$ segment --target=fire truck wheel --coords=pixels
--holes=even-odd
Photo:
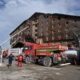
[[[27,56],[25,60],[25,63],[30,63],[30,61],[31,61],[29,56]]]
[[[43,65],[47,67],[50,67],[52,64],[52,59],[49,57],[44,57],[43,60]]]

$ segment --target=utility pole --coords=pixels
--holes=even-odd
[[[2,65],[2,47],[0,45],[0,65]]]

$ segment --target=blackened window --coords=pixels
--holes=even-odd
[[[35,33],[36,32],[39,30],[35,29]]]
[[[34,35],[37,36],[37,34]]]
[[[62,18],[58,17],[58,21],[59,20]]]
[[[67,24],[69,24],[68,20],[66,23]]]
[[[35,24],[35,27],[39,26],[37,25],[39,24]]]
[[[77,20],[74,20],[75,23]]]

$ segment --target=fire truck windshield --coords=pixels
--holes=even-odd
[[[32,46],[26,46],[23,48],[23,52],[26,50],[31,50],[32,48]]]
[[[28,47],[25,47],[25,50],[28,50]]]

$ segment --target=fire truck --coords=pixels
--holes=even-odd
[[[57,43],[52,43],[38,44],[28,42],[24,42],[24,46],[25,45],[23,49],[24,59],[25,62],[28,63],[30,62],[39,63],[45,66],[50,66],[54,64],[57,64],[66,62],[67,57],[63,52],[63,51],[68,49],[68,47],[66,46],[61,45],[63,44]]]

